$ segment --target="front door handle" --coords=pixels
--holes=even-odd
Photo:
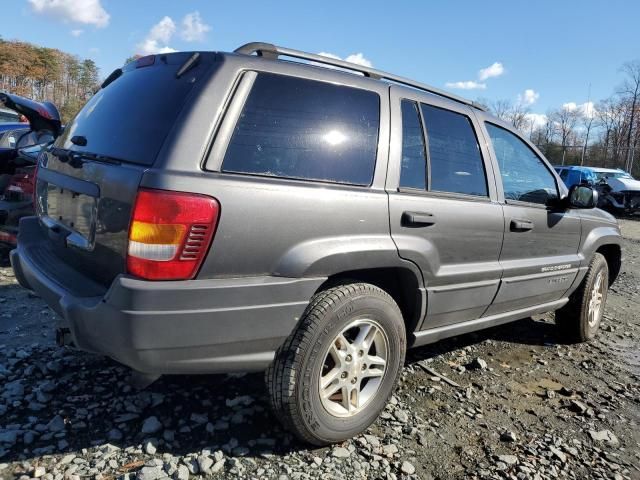
[[[409,227],[422,227],[429,226],[435,224],[435,218],[432,213],[422,212],[412,212],[406,211],[402,213],[401,222],[402,226]]]
[[[529,231],[534,228],[534,223],[528,220],[513,219],[510,223],[510,227],[511,231],[520,232]]]

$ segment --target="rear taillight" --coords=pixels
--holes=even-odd
[[[221,205],[213,198],[205,195],[159,190],[141,189],[138,193],[130,226],[127,261],[127,271],[134,276],[152,280],[182,280],[194,278],[208,251],[217,226]]]

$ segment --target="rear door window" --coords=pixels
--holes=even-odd
[[[376,93],[360,89],[311,80],[267,73],[259,73],[236,125],[223,161],[222,170],[227,172],[338,183],[365,186],[370,185],[373,178],[377,149],[380,113],[380,98]]]
[[[487,197],[488,193],[486,175],[478,142],[472,124],[468,117],[462,114],[428,105],[422,103],[421,110],[426,128],[428,141],[430,190],[434,191],[455,193],[473,196]]]

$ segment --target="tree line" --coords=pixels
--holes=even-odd
[[[583,165],[623,169],[640,176],[640,60],[626,62],[620,69],[623,76],[622,82],[609,97],[597,102],[588,102],[582,105],[568,104],[550,110],[542,117],[532,115],[529,107],[519,102],[500,100],[491,102],[480,100],[498,117],[510,123],[529,137],[553,164]]]
[[[25,42],[5,40],[0,37],[0,90],[28,97],[38,101],[49,101],[55,104],[61,114],[63,123],[70,121],[98,87],[100,72],[94,61],[90,59],[83,59],[57,49],[42,47]]]

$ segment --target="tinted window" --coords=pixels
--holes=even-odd
[[[358,185],[369,185],[372,181],[376,157],[380,110],[379,96],[373,92],[321,82],[278,75],[260,73],[256,80],[236,126],[223,162],[223,171],[300,179],[306,179]]]
[[[561,169],[563,170],[560,170],[559,174],[562,180],[565,181],[567,178],[569,174],[569,170],[565,169]]]
[[[60,147],[76,151],[82,151],[109,156],[126,161],[147,165],[151,165],[183,106],[186,98],[199,76],[207,67],[201,55],[201,61],[180,78],[176,78],[176,73],[189,57],[189,54],[180,53],[168,55],[158,56],[154,65],[136,69],[133,62],[122,75],[91,98],[69,125],[56,143]],[[70,140],[74,136],[86,136],[87,144],[84,148],[73,144]]]
[[[457,113],[422,104],[421,107],[427,131],[430,171],[430,189],[434,191],[450,192],[478,196],[487,196],[487,182],[479,146],[472,126],[469,119],[465,116]]]
[[[487,130],[491,138],[501,173],[504,192],[506,199],[523,201],[533,203],[545,204],[549,200],[558,196],[555,180],[552,174],[533,150],[514,134],[500,127],[487,123]]]
[[[423,132],[416,102],[402,100],[402,130],[403,134],[400,185],[402,187],[409,188],[426,189],[426,165],[425,146]]]

